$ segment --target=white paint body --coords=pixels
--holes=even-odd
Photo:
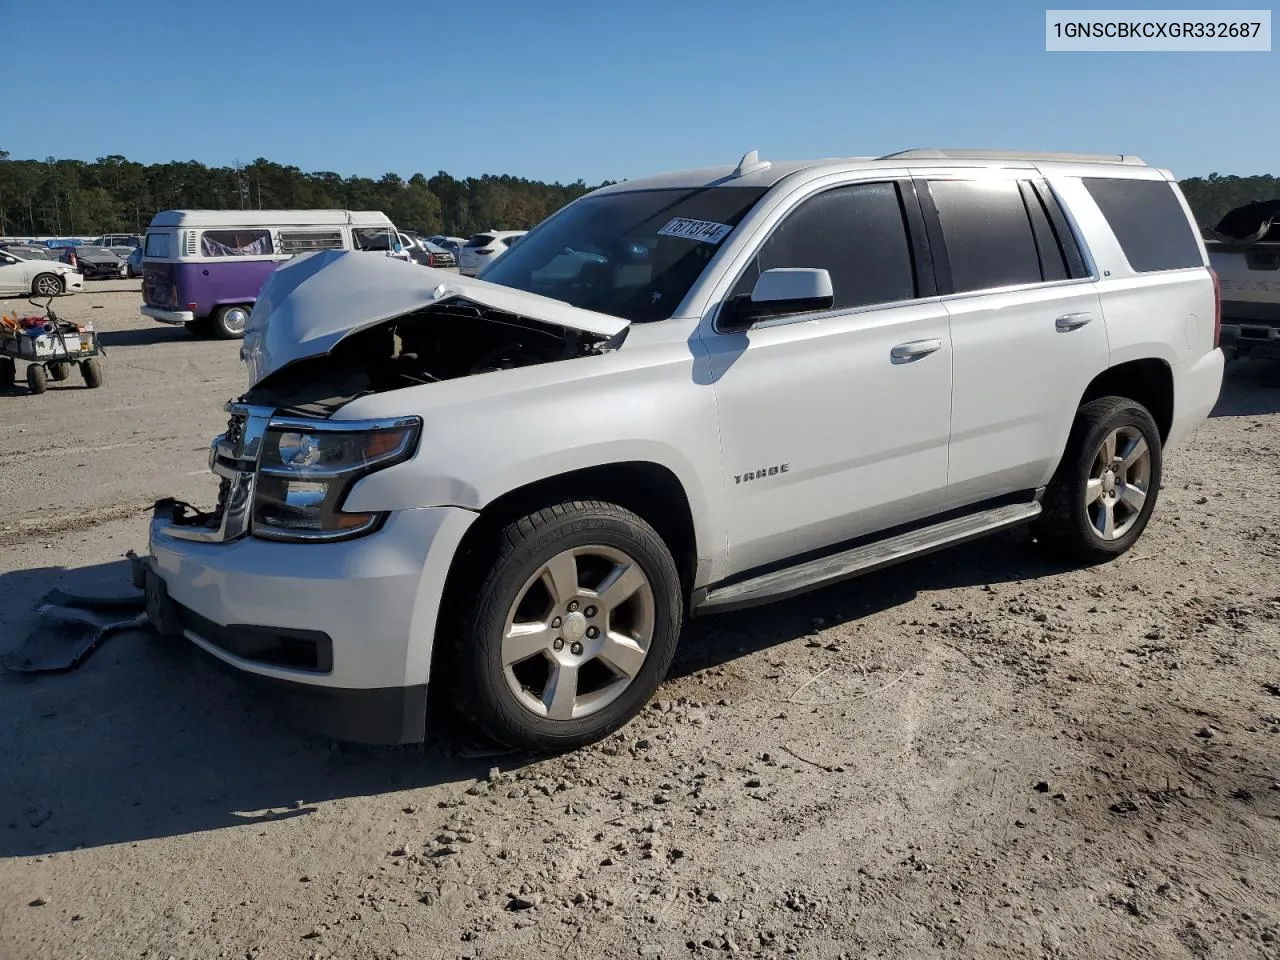
[[[66,293],[80,292],[83,288],[83,276],[68,265],[60,262],[42,259],[28,259],[19,255],[0,250],[0,295],[31,295],[35,279],[42,274],[54,274],[61,279]]]
[[[358,482],[343,507],[350,512],[390,511],[392,519],[381,532],[345,544],[272,544],[250,538],[231,545],[194,545],[165,538],[153,527],[152,552],[174,598],[215,622],[325,629],[334,639],[334,670],[323,676],[237,660],[203,643],[207,650],[245,670],[313,684],[363,688],[427,683],[443,581],[466,528],[497,497],[538,480],[603,464],[642,461],[670,470],[688,497],[696,540],[696,590],[747,570],[1011,492],[1044,487],[1058,466],[1080,399],[1096,375],[1123,361],[1155,358],[1172,370],[1175,398],[1168,444],[1175,444],[1208,415],[1219,394],[1224,359],[1214,343],[1214,291],[1207,268],[1135,274],[1080,177],[1106,176],[1172,179],[1167,172],[1147,167],[1055,161],[850,160],[767,166],[734,182],[771,187],[725,241],[670,319],[631,326],[620,348],[607,353],[411,387],[359,398],[336,412],[334,420],[421,416],[424,427],[415,457]],[[834,185],[944,175],[958,178],[1040,176],[1050,184],[1077,234],[1091,276],[1081,279],[779,318],[740,332],[717,330],[717,310],[772,228],[803,200]],[[261,300],[245,347],[255,380],[287,358],[330,350],[345,333],[436,298],[437,272],[405,269],[412,291],[382,290],[382,300],[354,316],[355,302],[326,302],[321,281],[313,305],[285,304],[291,323],[266,322]],[[479,281],[463,281],[457,293],[536,318],[607,332],[602,316]],[[708,184],[731,173],[719,167],[604,188],[610,191]],[[907,343],[926,345],[912,362],[895,362],[892,349]],[[1054,322],[1065,314],[1088,314],[1088,321],[1065,333]],[[303,261],[278,272],[309,270]]]
[[[477,276],[491,263],[497,260],[509,247],[510,243],[524,235],[525,231],[486,231],[475,236],[486,236],[490,238],[487,242],[473,247],[470,240],[460,246],[457,252],[459,272],[464,276],[473,277]]]

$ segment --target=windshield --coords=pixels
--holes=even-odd
[[[766,192],[765,188],[733,187],[705,187],[612,193],[586,198],[568,207],[525,236],[481,274],[484,281],[543,295],[586,309],[637,322],[653,322],[670,317],[733,228]]]

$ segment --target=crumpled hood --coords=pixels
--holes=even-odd
[[[248,365],[250,387],[281,367],[302,358],[327,353],[349,333],[452,299],[464,299],[489,308],[607,338],[618,334],[630,324],[627,320],[578,308],[553,299],[364,251],[323,251],[286,261],[271,274],[260,292],[247,325],[240,356]]]

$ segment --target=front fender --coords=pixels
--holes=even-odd
[[[479,511],[500,497],[531,483],[589,468],[629,462],[651,463],[666,469],[679,481],[689,502],[700,559],[714,559],[724,548],[719,445],[714,388],[694,381],[693,358],[685,342],[496,372],[363,397],[342,409],[341,419],[416,414],[424,419],[419,449],[411,460],[360,480],[349,494],[344,508],[357,513],[451,505]]]

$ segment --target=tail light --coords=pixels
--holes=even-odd
[[[1210,266],[1209,271],[1213,281],[1215,306],[1214,320],[1213,347],[1217,349],[1220,345],[1222,318],[1222,298],[1220,278],[1215,270]]]
[[[437,257],[435,253],[429,253],[428,262],[428,266],[433,268],[437,266]]]

